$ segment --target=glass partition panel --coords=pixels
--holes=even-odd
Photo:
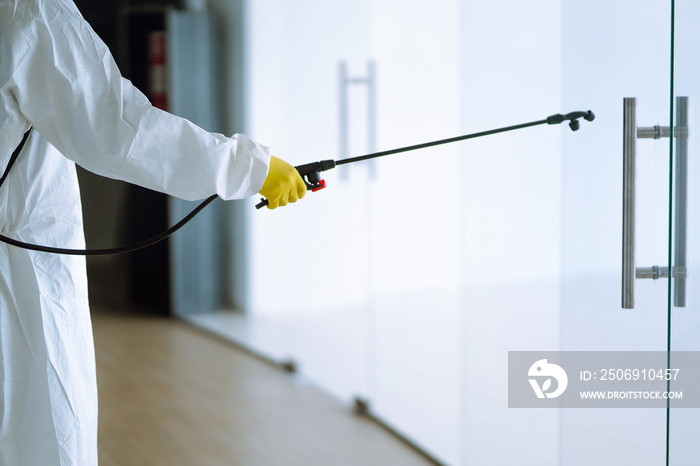
[[[561,200],[560,147],[562,133],[570,130],[565,126],[542,126],[476,140],[460,146],[462,290],[460,313],[462,321],[462,464],[556,464],[558,457],[558,418],[556,410],[518,409],[508,407],[508,352],[528,350],[555,351],[559,346],[559,285]],[[463,129],[471,131],[542,119],[554,113],[579,109],[561,107],[561,89],[560,4],[555,1],[522,3],[498,1],[494,2],[467,2],[463,12],[462,57],[463,85],[461,107]],[[577,136],[585,138],[590,128],[586,125]]]
[[[327,172],[328,188],[278,212],[248,210],[247,291],[243,332],[278,359],[293,359],[304,375],[344,400],[359,397],[368,401],[371,413],[446,464],[659,464],[665,452],[665,410],[508,409],[508,351],[666,350],[667,280],[637,280],[635,310],[620,310],[620,282],[622,178],[622,98],[638,97],[638,122],[648,126],[669,124],[670,4],[648,1],[531,2],[451,0],[435,2],[376,1],[287,2],[263,0],[246,3],[248,134],[272,146],[276,155],[296,164],[381,150],[546,118],[553,113],[592,109],[598,117],[575,134],[564,126],[544,126],[396,156]],[[669,140],[639,142],[638,170],[637,265],[668,265]]]
[[[596,112],[596,119],[586,130],[587,134],[566,134],[563,147],[562,292],[561,314],[563,351],[666,351],[667,280],[634,280],[635,309],[621,309],[623,157],[623,98],[637,97],[636,119],[638,127],[669,126],[670,2],[609,1],[563,2],[563,94],[565,107],[589,107]],[[665,464],[666,409],[568,409],[562,412],[562,464]],[[636,226],[636,267],[667,266],[668,212],[669,139],[638,139],[636,158],[636,219],[631,226]],[[629,137],[637,140],[635,127]]]
[[[303,374],[344,400],[367,393],[369,269],[368,244],[368,177],[363,170],[336,170],[323,173],[330,187],[317,193],[309,192],[303,202],[273,211],[249,209],[249,280],[248,319],[269,324],[280,330],[276,341],[285,357],[294,361]],[[357,129],[358,114],[364,121],[367,105],[362,89],[347,89],[340,82],[340,62],[346,62],[349,73],[360,74],[367,63],[370,20],[368,2],[320,2],[308,1],[288,3],[269,0],[248,3],[249,35],[248,68],[249,128],[250,136],[271,146],[274,154],[295,165],[339,157],[339,131],[345,134],[350,148],[365,147],[366,133]],[[341,106],[339,95],[348,90]],[[342,104],[348,110],[341,114]]]
[[[459,458],[459,405],[460,347],[459,314],[460,238],[459,223],[461,206],[459,196],[458,147],[451,145],[397,155],[376,161],[376,182],[372,185],[370,216],[371,258],[371,287],[374,318],[374,352],[372,408],[376,415],[436,457],[453,465]],[[395,0],[373,3],[372,53],[377,63],[378,149],[383,150],[454,136],[459,133],[459,108],[458,1],[410,2]]]
[[[697,297],[700,287],[700,252],[696,246],[700,237],[698,230],[700,219],[700,203],[698,197],[700,182],[700,163],[696,160],[700,152],[699,126],[700,65],[697,58],[700,42],[696,29],[700,19],[700,4],[694,1],[675,0],[674,53],[675,57],[674,96],[674,110],[676,131],[672,190],[674,199],[671,241],[673,250],[671,255],[674,271],[682,272],[673,279],[671,290],[671,338],[670,347],[672,351],[700,351],[700,302]],[[697,441],[697,433],[700,429],[700,409],[688,408],[675,408],[672,401],[669,419],[669,456],[671,465],[692,465],[700,455],[700,445]]]

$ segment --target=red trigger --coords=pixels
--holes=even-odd
[[[320,180],[317,187],[311,190],[313,192],[315,192],[325,188],[326,187],[326,183],[324,179]]]

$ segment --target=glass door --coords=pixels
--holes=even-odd
[[[563,2],[563,68],[564,108],[591,108],[598,116],[593,124],[585,128],[587,135],[567,133],[563,145],[561,349],[565,351],[667,351],[668,279],[634,279],[634,265],[659,271],[668,266],[668,246],[670,141],[668,137],[653,138],[657,127],[662,129],[670,125],[671,2],[594,0],[585,2]],[[562,408],[560,464],[569,465],[660,465],[666,462],[666,408],[611,408],[589,409]],[[621,258],[624,250],[631,267],[624,309],[621,300]],[[636,145],[636,166],[623,163],[623,148]],[[621,220],[624,188],[630,200],[632,183],[636,189],[635,203],[627,202],[625,226]],[[637,132],[649,126],[651,138],[637,139]],[[623,245],[623,232],[627,240]]]
[[[674,5],[675,12],[674,33],[674,104],[675,128],[672,189],[673,197],[673,209],[671,239],[671,259],[674,271],[669,300],[670,348],[673,352],[700,351],[700,306],[697,293],[700,289],[700,277],[699,273],[700,253],[693,245],[698,243],[697,223],[700,219],[700,203],[696,202],[700,183],[700,166],[694,158],[700,153],[700,142],[697,138],[698,130],[697,105],[700,92],[700,65],[697,58],[700,47],[700,38],[697,33],[697,25],[700,18],[700,4],[692,0],[675,0]],[[700,430],[700,410],[691,408],[675,408],[671,401],[669,416],[669,465],[695,465],[700,454],[700,444],[697,440],[697,434]]]
[[[446,464],[619,465],[666,465],[668,424],[672,458],[698,457],[692,411],[672,412],[667,425],[667,409],[509,409],[508,353],[519,351],[664,351],[668,350],[669,279],[632,279],[634,303],[621,304],[622,210],[626,100],[629,138],[636,144],[635,209],[626,211],[637,235],[624,249],[634,252],[637,267],[668,270],[672,139],[655,135],[672,125],[671,72],[672,0],[510,1],[443,0],[429,3],[392,1],[329,2],[322,8],[311,0],[288,6],[272,0],[248,3],[247,93],[249,135],[283,151],[282,155],[295,164],[390,148],[543,118],[558,111],[593,110],[597,118],[574,134],[566,127],[539,127],[357,166],[328,173],[330,188],[273,214],[248,210],[247,331],[278,355],[299,362],[300,372],[340,398],[369,401],[370,413]],[[680,69],[692,66],[696,40],[690,20],[683,41],[676,39],[676,94],[693,96],[693,74],[687,72],[683,88]],[[700,322],[687,307],[673,309],[673,341],[681,349],[700,345],[693,334]],[[359,83],[376,72],[377,139],[364,134],[365,94]],[[688,257],[688,303],[693,304],[692,253]],[[303,273],[290,274],[288,264],[307,264]],[[280,330],[268,339],[261,322]],[[637,140],[638,128],[651,128],[646,138]],[[678,0],[689,11],[695,0]],[[691,159],[689,177],[692,194],[693,166]]]

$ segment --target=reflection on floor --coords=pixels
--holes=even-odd
[[[207,465],[424,465],[429,463],[369,420],[353,415],[349,409],[312,387],[180,321],[96,310],[93,314],[100,403],[100,425],[99,438],[101,466],[142,465],[156,466]]]
[[[537,465],[558,464],[558,419],[556,410],[517,410],[508,408],[508,351],[557,350],[560,302],[557,281],[521,281],[490,284],[470,284],[461,289],[417,289],[373,294],[365,303],[307,310],[300,306],[244,314],[230,311],[189,315],[188,319],[197,326],[239,343],[249,350],[280,362],[293,360],[301,373],[337,399],[347,403],[357,396],[369,400],[372,414],[430,456],[445,464],[521,464],[524,458]],[[505,438],[509,448],[503,448]]]
[[[342,402],[349,404],[357,397],[371,401],[371,414],[438,462],[459,465],[459,405],[460,372],[459,323],[454,296],[447,293],[420,296],[413,292],[411,302],[393,300],[390,304],[378,299],[372,311],[382,309],[375,314],[364,308],[336,308],[313,311],[292,310],[275,315],[249,315],[228,311],[191,315],[186,318],[197,326],[240,344],[248,350],[278,362],[293,361],[303,375]]]

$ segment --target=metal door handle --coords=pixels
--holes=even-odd
[[[674,307],[686,307],[687,293],[686,286],[687,266],[686,262],[687,254],[687,232],[688,224],[687,219],[688,199],[688,148],[689,126],[688,122],[689,108],[689,97],[679,95],[676,99],[675,148],[676,157],[675,164],[675,214],[674,237],[674,261],[673,265],[674,275]]]
[[[367,151],[371,153],[376,151],[376,70],[374,61],[367,61],[367,72],[366,76],[360,77],[351,77],[348,73],[347,64],[344,60],[339,63],[339,98],[338,102],[339,114],[339,127],[338,131],[339,137],[339,159],[346,159],[349,155],[349,132],[350,108],[348,90],[351,85],[362,85],[366,86],[367,92],[367,99],[366,103],[367,111],[366,119],[367,125]],[[367,164],[370,179],[376,178],[376,168],[373,160]],[[341,178],[347,179],[347,172],[345,168],[341,170]]]
[[[686,293],[685,279],[687,275],[686,263],[687,209],[688,97],[677,97],[676,125],[673,132],[670,127],[657,126],[649,127],[637,127],[636,118],[636,98],[624,98],[623,103],[623,203],[622,268],[622,309],[634,309],[634,297],[635,279],[657,279],[669,276],[668,267],[653,266],[636,268],[635,260],[636,158],[636,139],[657,139],[670,137],[672,133],[677,140],[676,151],[675,238],[675,250],[673,270],[674,286],[674,306],[685,307]]]
[[[623,202],[622,249],[622,309],[634,309],[635,254],[635,234],[636,170],[636,140],[637,136],[636,117],[636,98],[624,98],[623,103]]]

